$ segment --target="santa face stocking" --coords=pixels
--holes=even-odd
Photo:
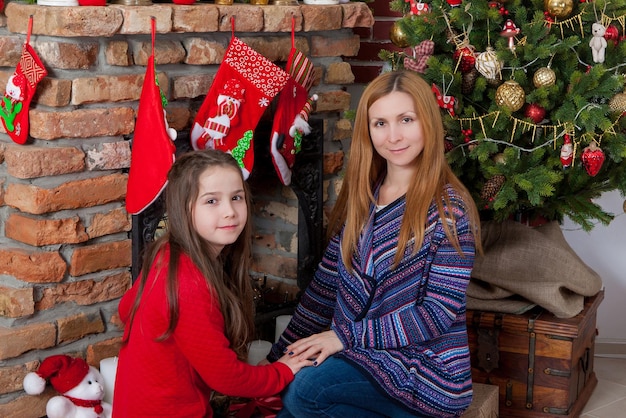
[[[29,105],[35,93],[36,87],[40,80],[48,74],[39,58],[28,42],[25,45],[19,62],[14,73],[8,80],[4,96],[0,105],[0,118],[6,131],[15,143],[24,144],[27,140],[29,133]]]
[[[291,170],[295,162],[296,155],[300,150],[302,137],[310,132],[308,121],[313,101],[317,99],[316,95],[308,99],[308,92],[312,83],[313,64],[303,53],[292,46],[286,69],[290,76],[286,87],[282,91],[280,95],[272,129],[270,149],[271,149],[272,161],[279,178],[284,185],[291,185]]]
[[[263,113],[274,97],[283,89],[288,79],[287,73],[237,38],[233,36],[220,67],[206,97],[195,118],[191,133],[191,145],[195,150],[213,148],[231,153],[240,165],[245,179],[249,177],[254,161],[253,137],[254,131]]]

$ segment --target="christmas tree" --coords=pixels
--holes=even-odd
[[[404,14],[393,26],[389,36],[398,49],[394,51],[381,51],[381,57],[395,69],[404,68],[422,73],[433,89],[444,115],[447,157],[455,172],[470,190],[485,219],[500,221],[522,217],[529,220],[539,217],[561,222],[566,215],[588,232],[597,221],[608,225],[614,217],[593,201],[606,191],[617,190],[626,196],[626,103],[625,81],[626,63],[626,2],[615,0],[503,0],[499,2],[482,0],[392,0],[390,9]]]

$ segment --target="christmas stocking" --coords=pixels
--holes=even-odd
[[[278,101],[277,110],[274,120],[271,137],[271,154],[273,164],[282,183],[288,186],[291,182],[291,170],[295,162],[295,156],[300,151],[302,137],[310,132],[308,120],[312,107],[313,101],[317,99],[317,94],[308,99],[308,93],[312,83],[313,64],[303,53],[295,48],[294,33],[292,29],[292,48],[287,63],[286,69],[290,76],[286,86],[281,93]]]
[[[167,176],[175,158],[176,147],[173,142],[177,135],[176,131],[168,126],[165,116],[165,111],[163,107],[166,101],[161,93],[155,71],[154,52],[154,43],[156,22],[153,17],[152,24],[152,53],[149,58],[139,103],[131,152],[131,163],[127,185],[126,204],[127,213],[139,214],[158,198],[167,183]]]
[[[13,75],[9,77],[4,96],[0,105],[0,118],[6,131],[15,143],[24,144],[27,140],[29,133],[29,107],[37,86],[40,80],[47,75],[47,72],[33,48],[29,44],[30,35],[32,28],[32,15],[29,21],[27,39],[20,60]]]
[[[254,161],[253,134],[260,118],[273,98],[283,89],[289,77],[287,73],[237,38],[233,36],[220,67],[206,97],[197,114],[192,127],[191,136],[191,144],[194,149],[215,148],[231,153],[241,167],[245,180],[250,176]]]

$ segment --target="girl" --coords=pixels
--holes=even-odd
[[[414,72],[387,72],[371,82],[364,91],[357,110],[349,159],[341,191],[329,219],[330,242],[313,280],[302,297],[291,322],[267,358],[274,361],[283,353],[315,359],[315,367],[302,370],[283,395],[284,408],[279,417],[409,417],[422,416],[445,417],[460,416],[472,401],[472,385],[465,311],[465,293],[480,236],[478,215],[472,198],[448,166],[444,153],[444,132],[439,108],[429,85]]]
[[[277,394],[293,379],[295,373],[310,362],[293,356],[285,356],[272,365],[254,366],[246,364],[247,344],[253,335],[253,304],[251,283],[248,275],[251,253],[250,196],[239,167],[231,155],[211,149],[186,153],[177,159],[169,172],[166,192],[167,232],[151,245],[144,259],[140,278],[120,301],[119,314],[125,324],[124,343],[120,351],[114,395],[113,417],[212,417],[212,411],[209,403],[212,391],[231,396],[259,397]]]

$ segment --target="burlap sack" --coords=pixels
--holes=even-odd
[[[599,275],[582,261],[566,241],[558,222],[551,222],[539,227],[530,227],[515,221],[497,222],[488,221],[482,224],[482,241],[485,252],[483,256],[477,256],[467,292],[467,305],[468,309],[515,313],[519,313],[538,305],[549,311],[559,318],[571,318],[583,310],[584,296],[594,296],[602,287],[602,281]]]

